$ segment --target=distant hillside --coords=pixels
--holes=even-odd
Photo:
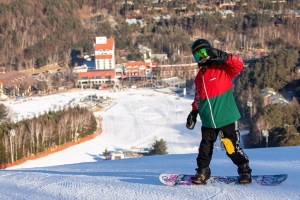
[[[2,66],[6,66],[8,70],[15,69],[29,68],[33,66],[42,66],[48,63],[54,63],[65,59],[68,64],[70,50],[75,47],[81,47],[84,40],[89,40],[86,43],[92,44],[92,40],[90,40],[81,21],[82,19],[92,17],[91,6],[87,5],[80,5],[78,0],[63,1],[53,0],[12,0],[5,3],[0,3],[0,58]]]
[[[90,0],[7,0],[0,4],[0,66],[4,66],[9,70],[25,69],[59,63],[66,65],[74,65],[73,55],[93,52],[93,41],[96,36],[114,37],[116,48],[116,62],[122,62],[120,50],[125,53],[126,59],[135,60],[144,59],[136,46],[141,44],[150,48],[156,53],[164,53],[168,55],[168,60],[163,64],[184,63],[193,62],[190,52],[190,46],[192,38],[203,37],[215,42],[215,47],[230,51],[240,52],[243,57],[247,59],[260,54],[286,47],[293,48],[299,47],[299,17],[287,14],[290,9],[295,10],[300,9],[296,1],[288,1],[284,3],[269,2],[254,0],[247,4],[238,4],[221,8],[233,10],[234,15],[225,16],[219,12],[216,2],[208,1],[207,6],[203,7],[195,1],[186,1],[184,7],[181,1],[177,0],[170,2],[165,1],[160,4],[155,4],[150,1],[134,0],[125,2],[120,0],[105,0],[98,1]],[[138,24],[129,26],[124,19],[135,17],[144,21],[143,25]],[[169,15],[171,19],[162,19],[161,15]],[[286,11],[279,14],[282,10]]]

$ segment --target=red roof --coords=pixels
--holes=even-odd
[[[150,64],[149,62],[139,61],[130,61],[125,63],[125,68],[137,66],[139,67],[144,66],[146,67],[151,65]],[[152,62],[152,67],[156,67],[157,63],[158,62]]]
[[[89,77],[87,78],[91,79],[95,76],[102,76],[100,77],[110,76],[111,78],[115,78],[115,71],[113,70],[98,70],[94,71],[82,72],[78,73],[78,78],[79,80],[83,78],[81,77]]]
[[[95,51],[102,50],[113,50],[114,38],[107,38],[107,43],[105,44],[97,44],[96,42],[95,47]]]

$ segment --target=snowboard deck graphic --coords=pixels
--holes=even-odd
[[[211,185],[215,186],[222,185],[237,185],[235,184],[244,185],[250,185],[252,184],[264,186],[275,186],[283,182],[287,179],[288,175],[286,174],[278,174],[276,175],[253,175],[252,178],[252,183],[244,184],[242,184],[238,183],[238,176],[213,176],[208,180],[206,185]],[[182,185],[198,185],[193,183],[191,178],[195,176],[193,175],[179,174],[170,174],[164,173],[159,176],[159,179],[163,185],[169,186]]]

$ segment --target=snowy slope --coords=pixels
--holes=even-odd
[[[162,186],[158,179],[159,174],[164,172],[185,173],[194,173],[195,162],[196,154],[180,154],[174,155],[152,156],[140,158],[111,161],[100,161],[97,155],[89,155],[94,158],[94,162],[85,162],[76,164],[60,165],[49,167],[37,167],[34,162],[31,163],[32,168],[9,169],[0,171],[0,199],[7,199],[98,199],[147,199],[151,200],[172,199],[241,199],[292,199],[300,199],[300,185],[299,181],[300,173],[300,161],[299,157],[300,147],[283,147],[281,148],[257,149],[249,149],[247,152],[251,159],[251,165],[254,174],[267,174],[286,173],[290,176],[284,183],[278,186],[252,186],[252,185],[212,187],[204,186],[178,186],[174,187]],[[226,157],[224,151],[215,151],[211,165],[212,173],[216,175],[236,175],[236,167]],[[57,162],[66,158],[56,154]],[[83,153],[74,151],[74,157],[79,157]]]
[[[269,187],[248,185],[215,187],[211,186],[184,186],[172,187],[162,186],[158,179],[159,174],[165,172],[194,174],[198,145],[201,138],[199,121],[193,131],[187,130],[185,126],[186,117],[190,110],[191,98],[179,98],[149,90],[132,90],[125,92],[111,93],[103,91],[82,91],[44,97],[39,97],[17,103],[13,102],[5,102],[20,115],[26,116],[33,113],[37,113],[50,108],[52,104],[61,105],[68,104],[69,100],[93,93],[104,93],[116,99],[115,103],[109,109],[95,114],[103,117],[103,133],[92,140],[42,158],[34,160],[0,171],[0,199],[63,199],[144,199],[148,200],[175,199],[281,199],[300,199],[299,183],[300,173],[300,147],[263,148],[259,149],[245,149],[245,153],[249,156],[253,174],[270,174],[287,173],[290,177],[280,186]],[[102,154],[105,149],[128,149],[133,146],[142,147],[149,147],[154,140],[162,138],[167,141],[169,155],[155,156],[109,161],[101,161]],[[237,175],[237,170],[223,151],[221,151],[217,142],[211,165],[213,175]]]

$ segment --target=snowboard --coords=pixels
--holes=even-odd
[[[275,175],[256,175],[252,176],[252,183],[243,184],[239,183],[238,182],[238,176],[213,176],[208,180],[206,185],[218,186],[223,185],[252,185],[271,186],[275,186],[283,182],[287,179],[288,175],[286,174],[279,174]],[[172,174],[162,173],[164,174],[160,174],[159,179],[163,185],[169,186],[182,185],[198,185],[193,183],[191,178],[195,176],[193,175],[179,174]]]

